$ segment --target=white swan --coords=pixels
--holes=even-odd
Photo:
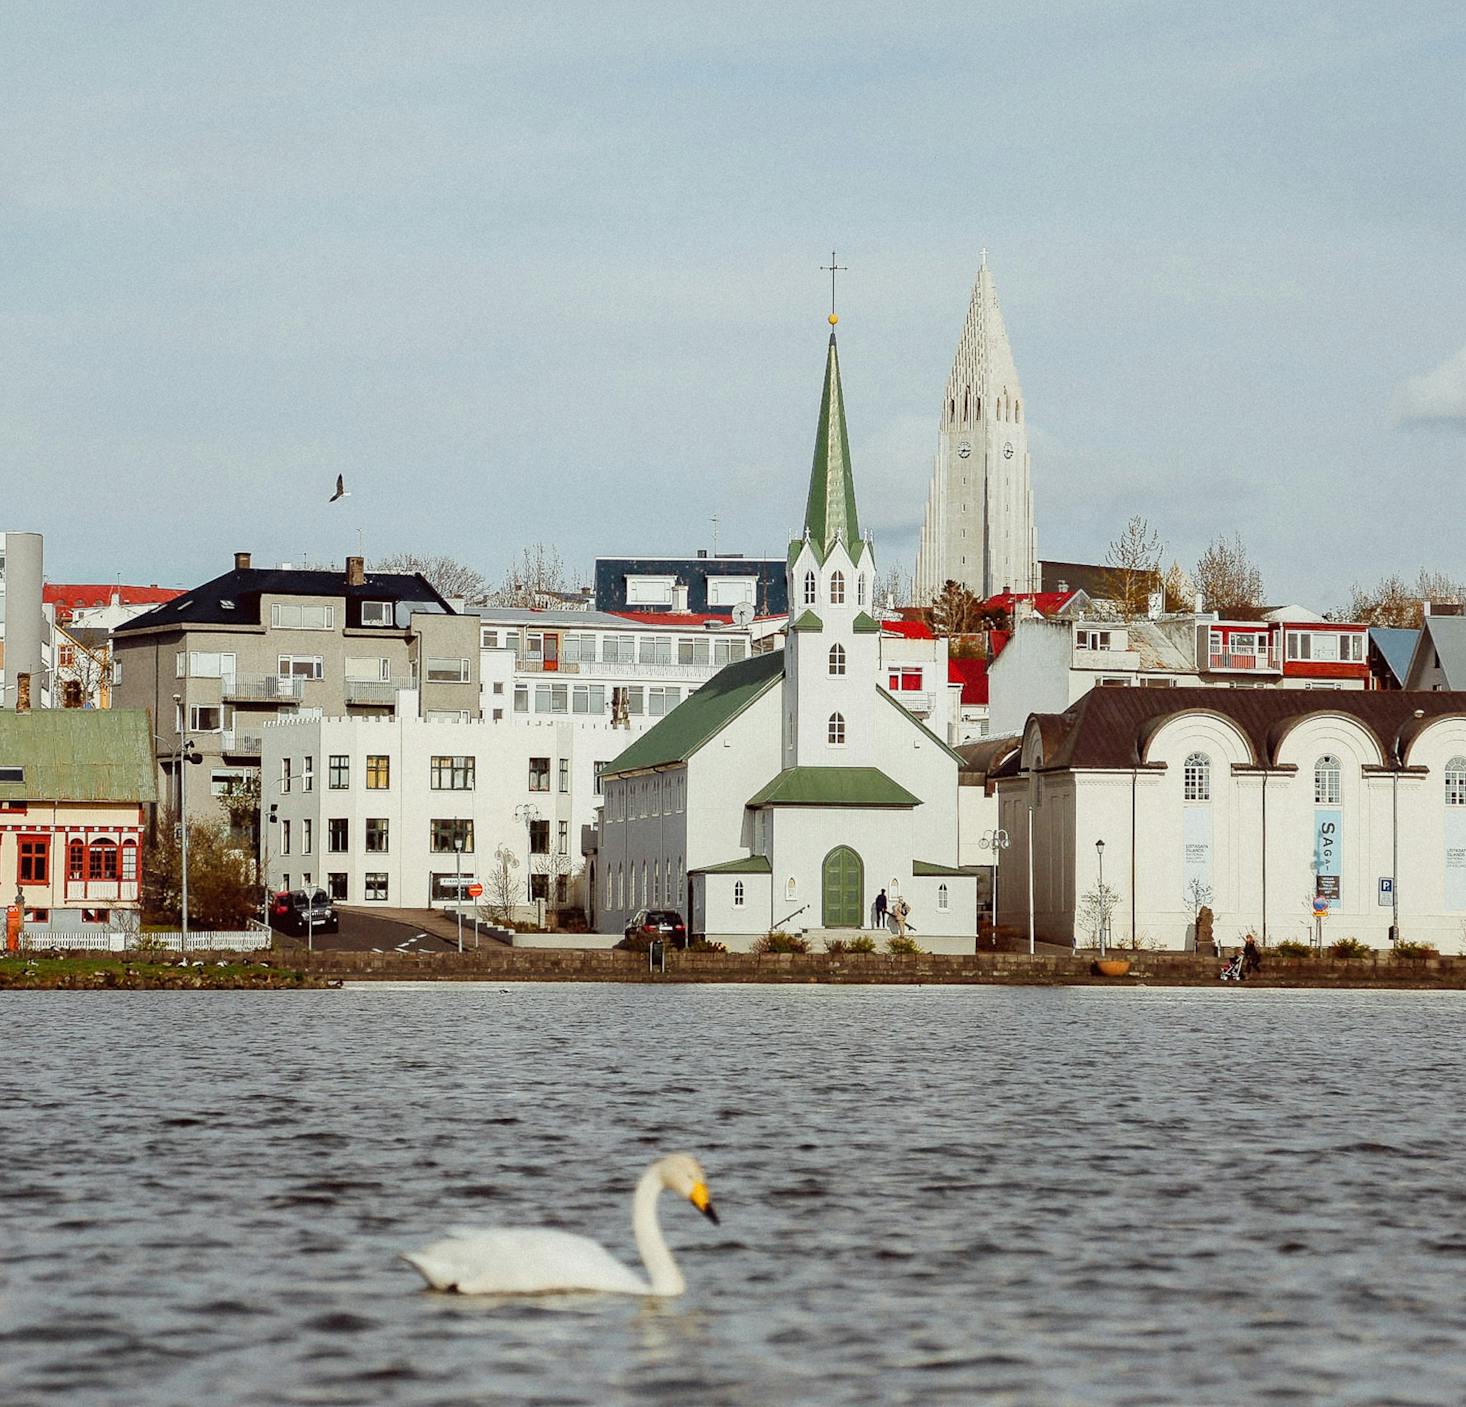
[[[685,1282],[659,1227],[656,1204],[663,1187],[685,1197],[715,1224],[719,1220],[711,1204],[702,1167],[692,1156],[674,1153],[651,1164],[640,1178],[633,1198],[633,1225],[637,1246],[650,1279],[649,1284],[591,1239],[553,1229],[535,1227],[470,1229],[454,1228],[450,1236],[403,1258],[416,1268],[432,1288],[468,1294],[528,1294],[575,1290],[675,1297],[685,1291]]]

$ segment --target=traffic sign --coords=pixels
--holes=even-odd
[[[1379,880],[1378,903],[1380,907],[1392,907],[1395,896],[1395,885],[1393,876],[1381,876]]]
[[[1318,918],[1326,917],[1329,911],[1329,902],[1328,898],[1322,895],[1317,895],[1313,901],[1313,915]]]
[[[484,891],[483,885],[477,881],[467,886],[466,892],[469,897],[475,899],[481,897]]]

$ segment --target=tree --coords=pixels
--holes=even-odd
[[[571,896],[572,880],[579,874],[579,867],[571,856],[554,850],[541,854],[532,854],[530,858],[531,872],[534,877],[542,877],[547,914],[553,922],[558,922],[561,912],[575,906]]]
[[[506,572],[502,585],[492,595],[492,605],[526,608],[542,608],[551,604],[566,588],[566,572],[557,548],[543,543],[536,543],[523,549]]]
[[[248,854],[258,856],[258,831],[261,791],[261,778],[257,769],[246,774],[230,778],[225,791],[218,799],[229,820],[231,843],[237,848],[244,848]]]
[[[1374,588],[1365,588],[1355,584],[1351,589],[1351,601],[1341,614],[1342,619],[1374,626],[1419,628],[1422,616],[1421,602],[1397,573],[1385,576]]]
[[[1159,535],[1142,515],[1130,517],[1120,536],[1109,544],[1106,555],[1107,573],[1106,592],[1115,601],[1123,618],[1132,619],[1147,613],[1150,594],[1160,586],[1160,564],[1163,548]]]
[[[873,588],[872,601],[873,607],[883,610],[891,606],[899,607],[912,604],[913,585],[911,576],[899,565],[894,565],[878,577]]]
[[[488,581],[481,571],[446,555],[421,555],[409,552],[398,552],[373,562],[371,570],[384,573],[421,574],[440,595],[448,599],[459,598],[471,605],[483,604],[488,598]]]
[[[1204,597],[1204,607],[1223,616],[1236,615],[1254,611],[1262,602],[1264,589],[1261,573],[1249,556],[1239,534],[1234,533],[1230,539],[1220,535],[1211,543],[1199,559],[1193,576],[1198,592]]]
[[[260,892],[253,878],[251,859],[234,847],[227,824],[221,821],[191,821],[188,828],[190,925],[205,929],[237,929],[259,914]],[[159,828],[154,842],[145,849],[142,870],[143,917],[152,924],[177,925],[181,920],[180,847],[177,820],[169,814]]]
[[[515,872],[519,866],[518,858],[507,847],[500,845],[495,851],[493,864],[486,877],[484,902],[480,906],[483,916],[493,923],[506,924],[511,923],[523,889],[523,883]]]
[[[1191,612],[1194,607],[1196,592],[1196,584],[1177,561],[1173,561],[1162,578],[1161,588],[1165,597],[1165,609],[1169,612]]]
[[[949,638],[969,634],[980,628],[982,619],[982,604],[969,589],[949,578],[931,604],[931,623],[936,635]]]
[[[1080,923],[1088,932],[1091,939],[1102,949],[1110,943],[1111,920],[1118,903],[1119,896],[1117,891],[1107,884],[1096,883],[1095,887],[1081,896],[1076,915]]]

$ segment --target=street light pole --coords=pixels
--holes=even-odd
[[[1108,914],[1103,876],[1103,855],[1105,843],[1101,838],[1095,842],[1098,859],[1099,879],[1099,926],[1098,931],[1099,953],[1102,958],[1106,955],[1106,946]]]
[[[998,914],[999,851],[1008,848],[1010,843],[1007,831],[1002,828],[996,828],[980,838],[979,847],[993,851],[992,902],[991,935],[996,949]]]
[[[454,849],[455,853],[455,906],[457,921],[457,945],[459,954],[463,953],[462,906],[461,859],[464,843],[462,834],[458,827],[458,823],[455,819]]]

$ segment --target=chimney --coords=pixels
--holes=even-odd
[[[359,556],[352,556],[346,558],[346,583],[348,587],[359,587],[364,585],[364,558]]]
[[[25,713],[30,711],[31,674],[23,672],[17,675],[16,682],[16,693],[15,712],[20,713]]]
[[[237,552],[234,555],[234,567],[236,571],[242,571],[251,569],[251,554],[248,552]]]

